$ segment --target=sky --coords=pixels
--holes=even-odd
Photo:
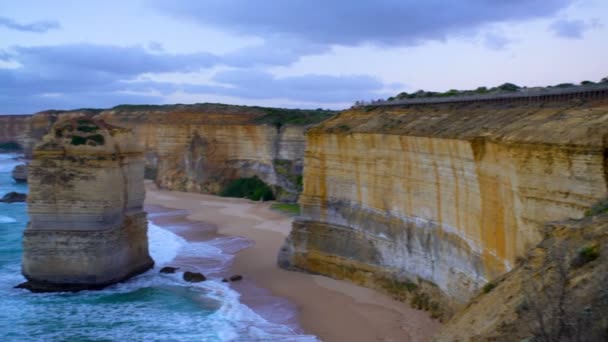
[[[356,101],[386,98],[404,91],[464,89],[498,85],[507,82],[529,87],[599,80],[608,76],[608,0],[209,0],[132,0],[128,1],[0,0],[0,114],[26,114],[48,109],[105,108],[120,104],[152,104],[208,102],[298,108],[347,108]]]

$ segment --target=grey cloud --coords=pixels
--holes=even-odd
[[[14,48],[15,58],[26,67],[42,69],[49,72],[69,70],[87,71],[94,71],[100,73],[118,74],[123,76],[131,76],[149,72],[188,72],[212,66],[218,62],[217,57],[207,53],[185,54],[151,53],[141,47],[124,47],[105,45],[81,44],[68,44],[70,45],[23,47]]]
[[[81,93],[59,94],[51,96],[43,95],[29,95],[18,97],[0,95],[0,114],[29,114],[50,109],[65,110],[81,108],[106,108],[114,106],[118,104],[159,104],[163,103],[163,97],[134,94],[128,94],[120,92],[89,92],[85,93]]]
[[[72,45],[28,47],[16,47],[9,51],[0,51],[0,55],[5,59],[18,62],[22,67],[11,69],[0,69],[0,112],[24,112],[52,107],[71,108],[77,107],[110,106],[121,102],[146,101],[152,103],[158,102],[160,98],[124,93],[127,92],[147,92],[156,91],[167,93],[176,89],[169,84],[149,82],[130,82],[142,74],[147,73],[195,71],[217,63],[216,57],[208,54],[195,54],[175,55],[163,53],[151,53],[140,47],[122,47],[82,44]]]
[[[333,103],[342,102],[353,102],[359,99],[370,99],[370,97],[385,97],[389,94],[381,93],[385,85],[377,78],[365,75],[354,75],[338,76],[309,74],[300,76],[278,77],[266,72],[242,70],[233,70],[216,74],[213,80],[224,85],[219,87],[200,85],[183,86],[181,90],[192,93],[202,93],[233,96],[244,98],[255,99],[285,98],[296,101]]]
[[[345,76],[310,75],[287,77],[276,77],[269,73],[246,69],[239,69],[218,73],[213,80],[221,85],[188,85],[154,81],[140,77],[147,73],[178,72],[194,71],[220,64],[237,64],[248,66],[271,62],[268,56],[251,54],[235,55],[226,63],[223,58],[205,53],[174,55],[166,53],[150,52],[141,47],[123,47],[83,44],[72,45],[27,47],[15,47],[8,51],[0,51],[0,57],[20,63],[21,67],[13,69],[0,69],[0,112],[25,112],[49,108],[106,107],[125,102],[132,103],[140,100],[155,103],[168,95],[179,91],[232,96],[253,99],[283,98],[292,100],[321,103],[351,102],[355,100],[389,95],[380,93],[385,85],[374,77],[357,75]],[[287,52],[281,62],[293,60],[294,53]],[[158,97],[139,97],[142,93],[162,94]]]
[[[599,26],[599,23],[595,21],[591,22],[587,22],[583,20],[574,20],[560,19],[553,22],[550,26],[550,30],[554,32],[555,35],[559,37],[571,39],[582,39],[586,31],[595,27]]]
[[[494,33],[490,32],[491,33],[486,33],[483,39],[483,44],[488,48],[494,50],[502,50],[507,47],[507,45],[511,42],[508,38],[503,35],[498,33]]]
[[[16,47],[9,53],[10,59],[19,62],[22,67],[15,69],[0,69],[0,91],[6,94],[23,95],[29,95],[45,93],[81,92],[90,91],[115,91],[129,87],[124,82],[145,73],[174,72],[183,72],[196,71],[210,66],[217,62],[216,57],[208,54],[189,54],[185,55],[153,54],[140,47],[122,47],[82,44],[72,45],[28,47]]]
[[[40,33],[44,33],[50,30],[54,29],[58,29],[62,26],[56,21],[38,21],[30,23],[25,24],[21,24],[9,18],[5,17],[0,17],[0,27],[4,27],[9,29],[26,32]]]
[[[454,34],[465,32],[473,32],[485,24],[508,21],[517,21],[550,16],[573,2],[575,0],[514,0],[510,1],[496,0],[393,0],[358,1],[346,0],[301,0],[279,1],[255,0],[209,0],[205,1],[179,0],[169,2],[157,0],[154,3],[156,7],[166,13],[239,34],[260,36],[266,39],[270,38],[295,39],[301,42],[328,45],[356,45],[364,43],[409,45],[428,40],[443,40]]]

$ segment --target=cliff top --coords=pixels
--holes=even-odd
[[[55,116],[59,114],[68,113],[106,118],[111,117],[120,121],[165,124],[214,125],[221,124],[268,124],[280,127],[284,125],[308,125],[318,123],[336,114],[336,111],[320,109],[311,110],[299,109],[271,108],[266,107],[231,105],[211,103],[200,103],[196,104],[146,105],[121,105],[108,109],[94,109],[86,108],[66,111],[52,110],[44,111],[37,114],[44,116]]]
[[[516,143],[535,143],[604,147],[604,137],[608,131],[608,97],[603,99],[587,100],[572,99],[568,101],[546,102],[514,102],[498,103],[486,102],[431,104],[415,106],[384,106],[352,108],[310,129],[309,134],[320,133],[348,134],[355,133],[374,133],[418,136],[438,138],[471,140],[477,138]]]
[[[87,153],[122,153],[141,152],[141,148],[137,146],[130,129],[123,128],[109,124],[101,120],[93,119],[86,116],[75,116],[77,117],[64,118],[54,124],[49,132],[35,148],[35,151],[45,153],[56,151],[78,153],[82,152]]]

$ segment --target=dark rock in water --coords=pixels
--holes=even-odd
[[[234,282],[235,281],[239,281],[243,279],[244,278],[240,275],[234,275],[230,277],[229,280]]]
[[[226,278],[222,278],[222,282],[228,282],[230,281]]]
[[[23,165],[18,165],[14,168],[12,172],[12,176],[15,181],[19,183],[27,182],[28,171],[27,170],[27,165],[21,164]]]
[[[183,274],[183,278],[185,281],[192,282],[201,282],[206,280],[206,278],[203,274],[194,272],[188,272],[188,271]]]
[[[10,192],[6,194],[0,199],[0,202],[6,203],[25,202],[27,199],[27,195],[22,193],[12,192]]]
[[[161,267],[160,273],[172,274],[176,272],[179,268],[180,267],[174,267],[166,266],[162,268]]]

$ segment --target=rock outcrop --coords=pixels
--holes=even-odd
[[[185,106],[145,106],[141,108],[123,105],[97,115],[110,123],[132,128],[146,152],[148,176],[156,180],[160,187],[173,190],[217,194],[232,180],[256,176],[271,187],[276,198],[282,201],[292,202],[296,200],[301,189],[301,179],[304,148],[304,132],[308,124],[319,122],[335,113],[328,111],[307,111],[212,104]]]
[[[493,103],[441,104],[417,106],[365,107],[349,110],[308,130],[306,137],[304,188],[300,200],[302,215],[296,221],[278,260],[282,267],[318,273],[385,290],[397,297],[410,300],[415,306],[431,310],[438,316],[447,317],[466,302],[485,284],[513,268],[517,259],[540,241],[545,222],[581,217],[589,206],[606,195],[608,167],[607,156],[608,102],[604,100],[586,101],[567,101],[508,104]]]
[[[15,192],[10,192],[6,194],[1,198],[0,197],[0,202],[5,203],[9,203],[26,202],[27,198],[27,194]]]
[[[23,164],[21,165],[17,165],[12,171],[12,177],[15,181],[19,183],[23,183],[27,182],[27,165]]]
[[[554,223],[547,226],[541,243],[537,246],[510,272],[488,284],[465,308],[454,316],[434,339],[440,341],[602,341],[608,340],[608,289],[605,285],[608,281],[608,214],[576,221]]]
[[[35,291],[75,291],[85,289],[97,289],[118,282],[145,271],[154,265],[148,253],[147,226],[146,214],[142,208],[144,196],[143,177],[144,159],[142,150],[130,130],[117,127],[84,117],[78,117],[59,121],[34,149],[33,158],[29,166],[29,181],[30,187],[28,211],[31,220],[24,232],[22,272],[28,280],[22,287]]]
[[[271,187],[276,198],[290,203],[296,200],[301,190],[302,168],[305,139],[304,132],[308,125],[316,123],[336,113],[331,111],[315,110],[297,110],[212,104],[192,105],[142,106],[120,106],[107,110],[46,111],[22,119],[24,127],[20,134],[11,134],[12,139],[23,147],[26,156],[30,157],[33,147],[56,121],[84,115],[99,118],[111,124],[132,129],[138,141],[144,148],[146,178],[154,179],[160,187],[173,190],[217,194],[230,182],[239,178],[258,177]],[[0,121],[0,132],[3,128],[12,132],[17,130],[8,120]]]
[[[30,116],[28,115],[0,115],[0,152],[5,151],[11,151],[23,149],[23,141],[25,140],[26,132],[29,124]]]

